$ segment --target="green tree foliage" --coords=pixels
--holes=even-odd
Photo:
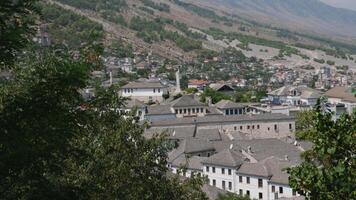
[[[81,9],[86,9],[95,11],[110,10],[116,11],[120,11],[124,8],[127,7],[127,4],[125,0],[58,0],[61,2],[75,7]]]
[[[32,38],[35,31],[35,20],[33,15],[39,12],[35,7],[36,0],[24,0],[20,1],[6,0],[1,0],[0,3],[0,68],[8,67],[12,65],[14,60],[21,49],[25,47]]]
[[[220,194],[219,193],[218,198],[217,200],[249,200],[251,199],[247,196],[241,196],[234,193],[229,193],[225,194]]]
[[[168,4],[162,3],[156,3],[151,0],[141,0],[144,4],[144,5],[160,11],[169,13],[170,11],[170,6]]]
[[[312,140],[313,135],[315,135],[315,122],[316,112],[313,110],[305,110],[307,111],[302,111],[297,113],[296,118],[296,136],[298,139],[307,140]]]
[[[305,152],[303,156],[304,160],[299,166],[289,169],[290,179],[290,185],[301,194],[306,196],[306,198],[311,200],[322,199],[328,200],[337,199],[347,200],[356,198],[356,160],[355,156],[356,148],[356,113],[349,115],[343,114],[338,120],[333,121],[331,112],[325,112],[320,103],[316,107],[315,111],[316,113],[313,122],[315,131],[311,131],[308,135],[314,144],[313,148],[309,151]]]
[[[214,102],[214,104],[220,101],[221,100],[231,100],[231,97],[228,96],[221,92],[219,92],[211,88],[207,87],[208,88],[205,88],[203,93],[201,97],[201,101],[205,102],[206,101],[206,97],[211,97],[212,101],[213,104]]]
[[[134,56],[133,52],[133,48],[131,44],[123,44],[125,43],[121,40],[115,40],[117,41],[113,41],[113,42],[108,48],[108,54],[116,56],[120,58],[127,58],[125,57],[133,58]]]
[[[65,44],[71,49],[78,49],[85,43],[92,43],[96,41],[100,41],[103,37],[104,33],[103,29],[101,25],[90,20],[84,17],[78,15],[70,11],[65,10],[59,6],[46,4],[41,4],[42,20],[50,24],[48,26],[48,31],[54,43],[59,44]]]

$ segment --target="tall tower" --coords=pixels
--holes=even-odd
[[[175,93],[177,94],[181,92],[180,78],[180,74],[179,67],[176,73],[176,89]]]

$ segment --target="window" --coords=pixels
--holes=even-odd
[[[270,127],[268,127],[268,131],[270,131]]]
[[[225,183],[225,181],[222,181],[222,187],[225,191],[226,186]]]
[[[237,129],[236,125],[234,128],[235,132]]]
[[[243,128],[243,126],[240,126],[240,130],[244,129]]]
[[[243,182],[242,177],[243,176],[239,176],[239,182],[242,183]]]
[[[257,129],[260,129],[260,125],[257,125]]]
[[[179,114],[182,114],[182,109],[179,109]]]
[[[250,129],[250,125],[248,125],[247,127],[248,131]]]
[[[249,198],[250,194],[250,191],[248,190],[247,189],[246,194]]]
[[[229,190],[232,190],[232,182],[229,182]]]
[[[191,109],[189,107],[188,111],[189,115],[191,113]]]
[[[275,186],[272,186],[272,193],[276,192],[275,191]]]
[[[292,130],[292,124],[289,124],[289,129]]]
[[[246,183],[249,184],[250,184],[250,177],[246,177]]]
[[[238,115],[238,109],[235,109],[235,115]]]
[[[201,107],[201,113],[205,112],[204,111],[203,107],[202,109]]]
[[[196,111],[198,114],[200,109],[198,107],[197,109],[196,107]]]
[[[229,110],[226,110],[225,113],[227,115],[229,115]]]
[[[178,109],[177,110],[176,108],[175,113],[178,114]]]
[[[217,180],[213,179],[213,186],[216,186],[216,181]]]
[[[206,172],[209,172],[209,166],[206,166]]]
[[[263,187],[263,180],[262,179],[258,179],[258,187],[261,188]]]
[[[192,113],[195,113],[195,108],[193,108],[192,111]]]
[[[293,189],[292,191],[292,195],[295,196],[296,196],[296,190]]]
[[[230,109],[230,115],[233,115],[234,113],[233,109]]]
[[[184,108],[184,114],[188,113],[187,112],[186,108],[185,110]]]
[[[215,167],[212,167],[212,172],[215,173]]]
[[[279,193],[283,194],[283,187],[279,187]]]
[[[252,125],[252,129],[255,129],[255,125]]]
[[[207,157],[210,157],[210,153],[207,153]]]
[[[242,196],[243,196],[243,190],[241,188],[239,191],[239,195]]]
[[[221,173],[224,174],[225,174],[225,168],[221,168]]]
[[[261,193],[259,193],[259,199],[263,199],[263,194]]]
[[[160,89],[158,89],[158,93],[162,92],[160,90]]]
[[[156,89],[153,89],[154,94],[156,91]]]
[[[230,169],[228,169],[228,175],[231,175],[232,174],[232,170]]]
[[[277,124],[274,125],[274,130],[277,130],[278,126],[277,128]]]

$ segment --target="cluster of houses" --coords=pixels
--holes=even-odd
[[[127,111],[136,107],[140,120],[148,122],[149,128],[145,130],[144,136],[148,138],[161,133],[167,134],[167,140],[177,147],[169,153],[168,166],[171,172],[188,178],[194,175],[207,177],[208,187],[217,188],[219,192],[231,192],[242,195],[246,195],[253,199],[296,199],[303,198],[288,185],[288,174],[285,169],[298,165],[301,161],[300,155],[306,150],[311,148],[312,144],[296,140],[294,135],[295,129],[295,113],[299,112],[304,109],[309,109],[314,106],[319,98],[323,96],[327,97],[331,110],[335,111],[335,119],[343,112],[351,113],[356,107],[355,91],[347,87],[335,87],[324,93],[305,86],[299,86],[287,85],[268,93],[267,97],[263,99],[261,103],[237,103],[230,100],[222,100],[213,104],[210,98],[206,98],[206,102],[202,102],[199,95],[193,94],[176,95],[180,92],[179,80],[176,87],[168,86],[156,80],[141,81],[131,82],[121,88],[120,95],[131,99],[126,104]],[[190,88],[202,89],[209,87],[215,90],[228,93],[234,92],[234,88],[225,84],[211,84],[199,80],[189,81]]]

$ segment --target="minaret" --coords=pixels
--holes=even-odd
[[[175,93],[177,94],[181,92],[180,78],[180,74],[179,67],[176,73],[176,89]]]

